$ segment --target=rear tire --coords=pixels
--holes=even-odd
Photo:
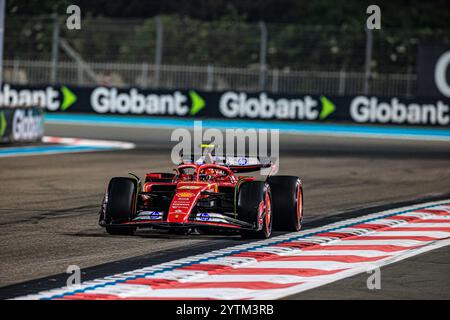
[[[266,182],[258,181],[251,181],[245,182],[240,186],[237,202],[238,219],[250,223],[254,225],[257,230],[242,230],[240,233],[243,238],[247,238],[265,239],[270,237],[272,232],[272,202],[270,186]]]
[[[303,216],[303,193],[302,184],[300,178],[295,176],[272,176],[267,179],[272,191],[274,223],[274,229],[281,231],[298,231],[301,229]]]
[[[116,177],[111,179],[108,188],[108,201],[106,207],[106,218],[108,222],[113,224],[118,222],[131,220],[135,216],[136,208],[138,187],[136,179],[125,177]],[[137,227],[114,226],[110,226],[105,228],[109,234],[116,235],[132,235],[135,231]]]

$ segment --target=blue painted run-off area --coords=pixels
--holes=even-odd
[[[202,119],[202,128],[214,128],[223,129],[227,128],[256,129],[279,129],[281,133],[289,133],[319,135],[350,136],[361,137],[384,138],[396,138],[424,140],[445,140],[450,141],[450,128],[419,127],[376,125],[350,124],[322,123],[303,123],[250,120],[237,120],[225,119],[221,120],[209,119]],[[137,116],[111,115],[61,114],[46,114],[45,117],[47,123],[58,123],[111,126],[134,127],[171,128],[193,128],[194,119],[190,118],[147,117]]]

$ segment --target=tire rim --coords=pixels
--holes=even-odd
[[[260,203],[258,209],[258,230],[264,228],[264,216],[263,216],[265,212],[265,203],[264,198]]]

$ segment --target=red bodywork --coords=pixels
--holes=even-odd
[[[254,180],[253,177],[235,176],[235,172],[244,171],[254,171],[259,169],[263,166],[258,164],[243,167],[239,166],[226,166],[213,163],[205,164],[188,163],[179,165],[175,170],[175,174],[147,173],[142,189],[138,196],[137,206],[135,215],[129,220],[113,223],[117,225],[125,225],[148,226],[165,228],[176,227],[213,227],[237,229],[254,229],[258,227],[237,219],[235,198],[237,189],[241,182]],[[212,201],[218,201],[222,204],[215,210],[217,206],[203,207]],[[155,209],[155,203],[164,202],[165,206],[160,209]],[[169,198],[166,202],[162,201],[165,197]],[[203,203],[201,208],[199,203]]]

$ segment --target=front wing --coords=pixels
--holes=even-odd
[[[219,213],[198,213],[186,222],[176,223],[167,221],[164,217],[165,216],[164,212],[152,211],[140,211],[134,219],[126,221],[114,222],[110,224],[107,224],[101,221],[100,225],[104,227],[109,226],[119,227],[132,225],[138,227],[176,228],[216,228],[250,230],[255,230],[255,226],[247,222],[230,217],[228,215]]]

